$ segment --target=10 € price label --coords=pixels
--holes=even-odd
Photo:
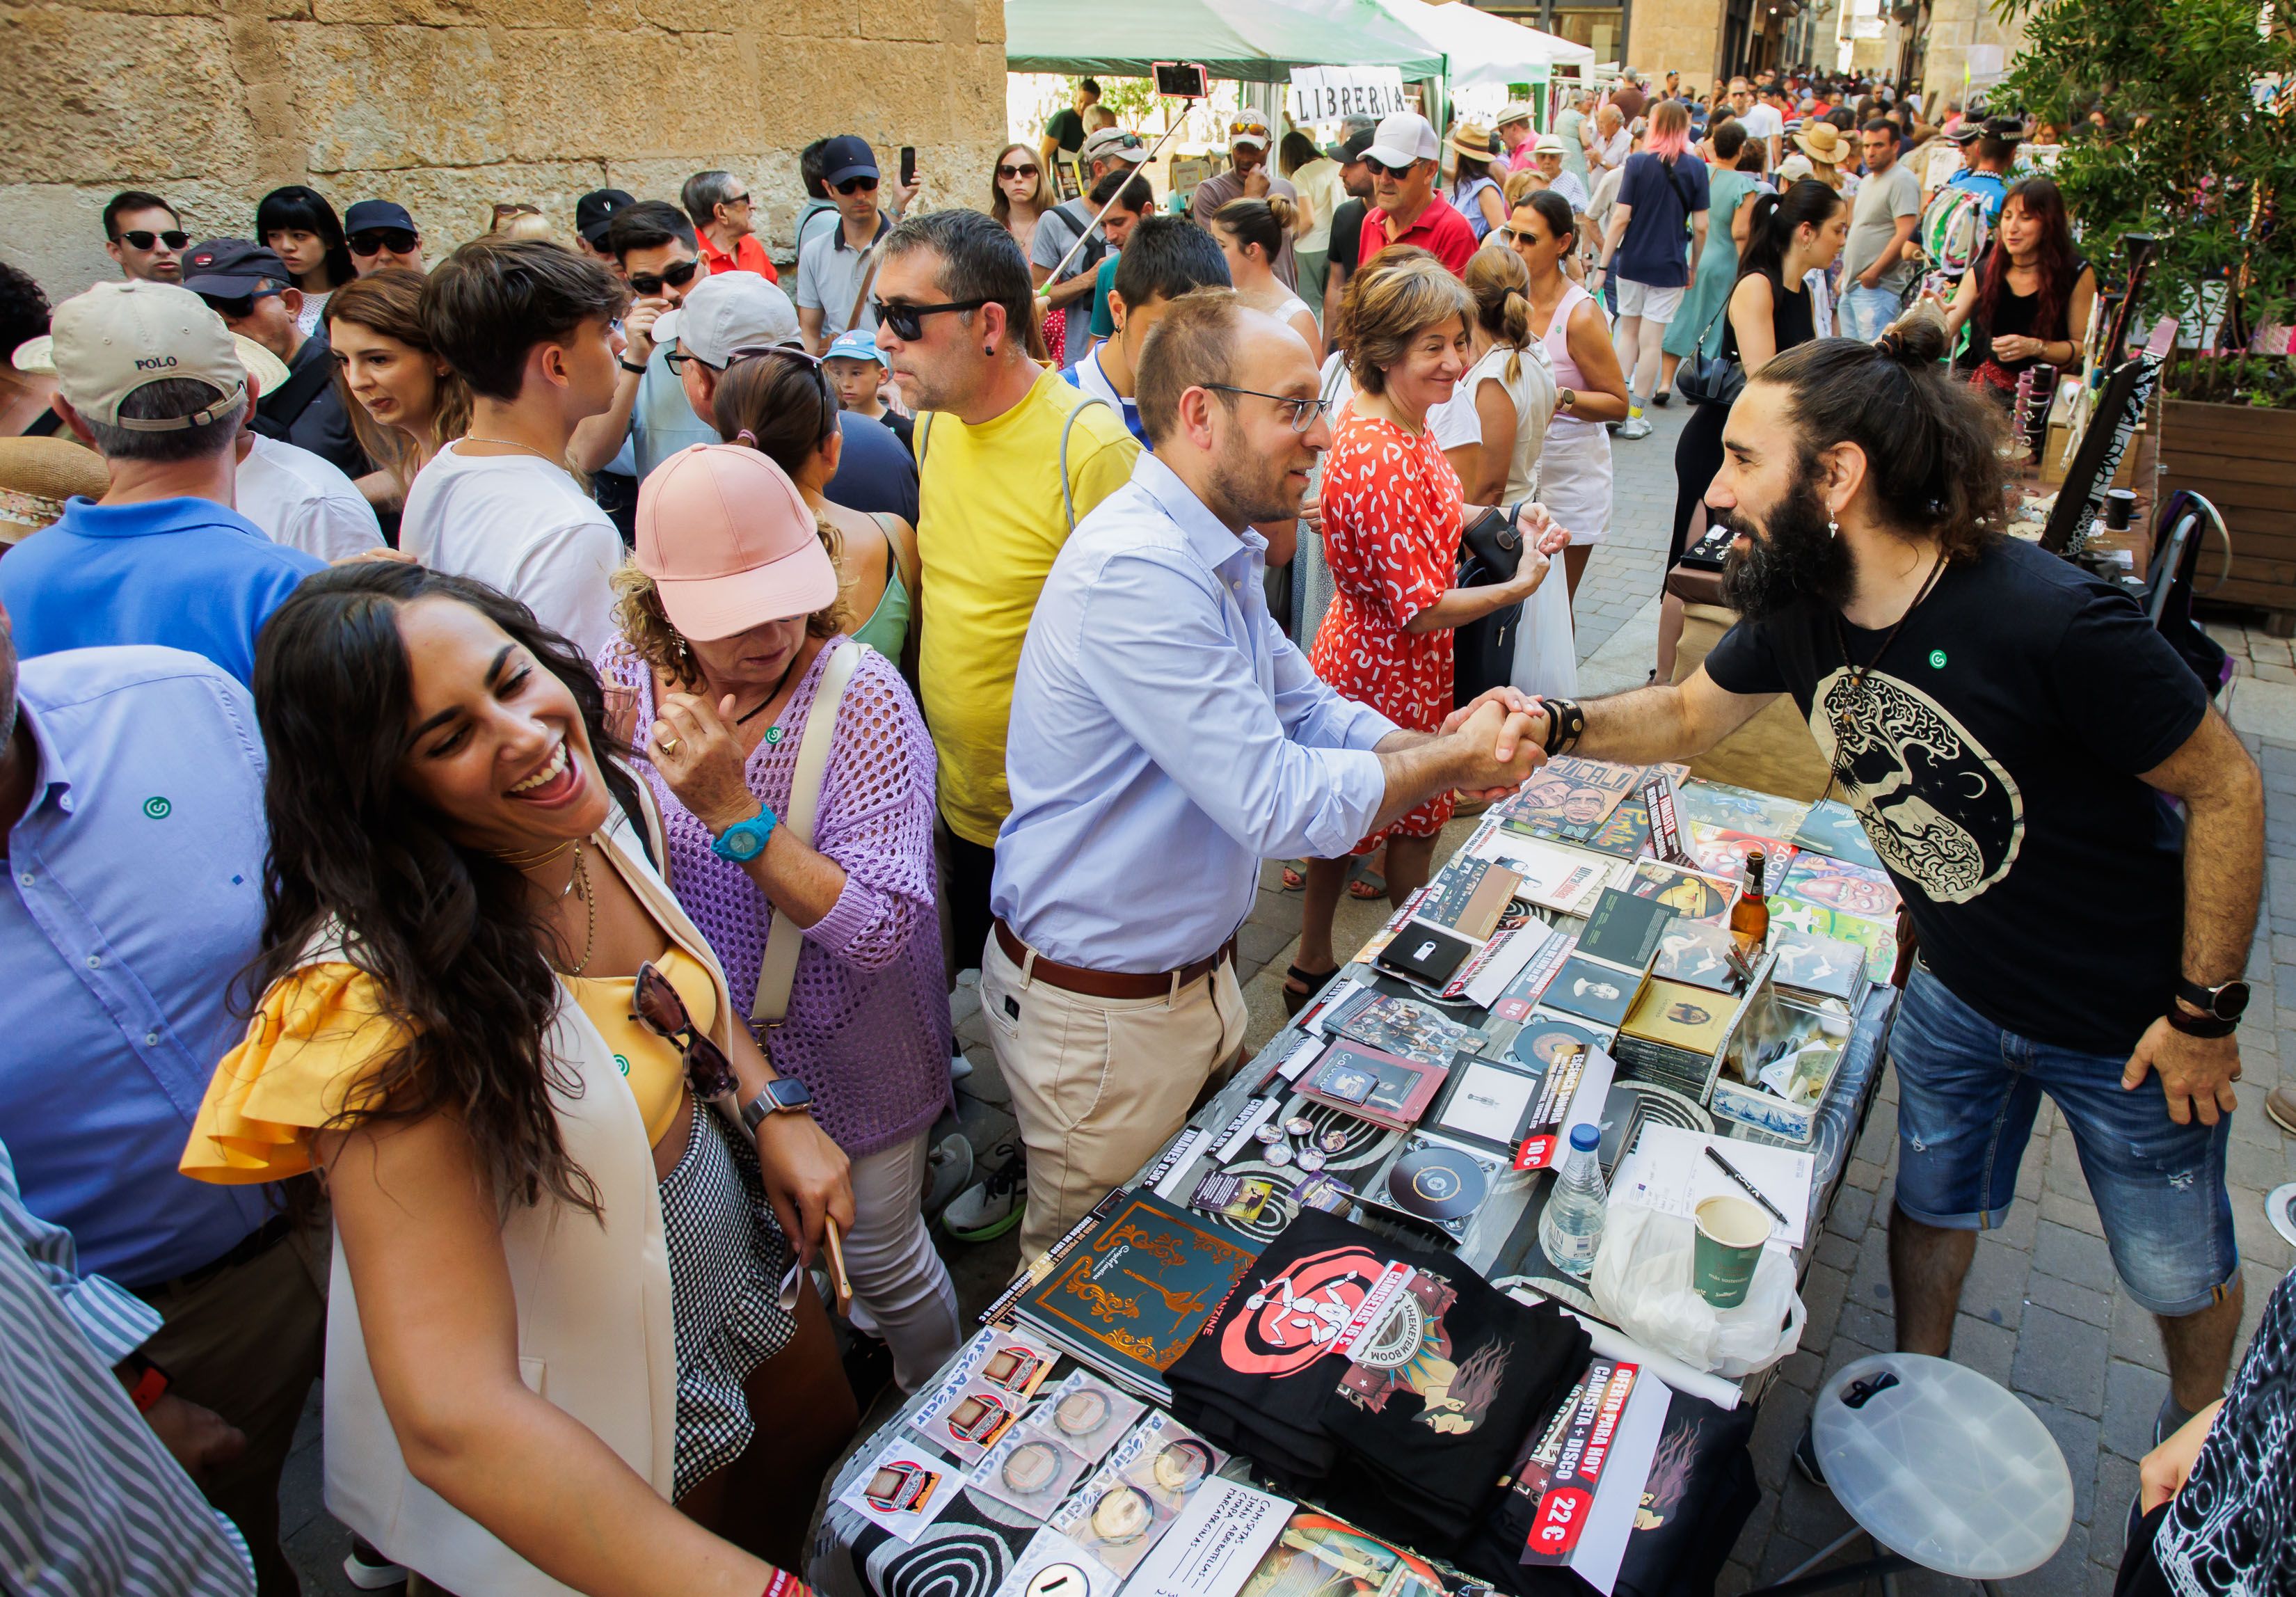
[[[1583,1488],[1567,1487],[1551,1490],[1543,1496],[1528,1542],[1527,1552],[1551,1556],[1568,1553],[1575,1546],[1593,1502],[1592,1494]]]

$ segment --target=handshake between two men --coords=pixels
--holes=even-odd
[[[1385,797],[1373,827],[1376,830],[1437,793],[1456,789],[1477,799],[1494,800],[1514,791],[1546,760],[1544,745],[1547,720],[1538,701],[1509,686],[1490,689],[1450,713],[1436,734],[1398,730],[1375,745],[1386,779]]]

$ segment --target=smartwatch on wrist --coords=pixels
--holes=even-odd
[[[2204,1038],[2223,1037],[2235,1030],[2251,1000],[2251,989],[2244,981],[2234,980],[2207,987],[2178,975],[2176,984],[2176,998],[2201,1013],[2194,1016],[2172,1003],[2167,1017],[2172,1026],[2186,1034]]]
[[[802,1082],[793,1077],[784,1076],[769,1083],[760,1093],[742,1107],[741,1113],[745,1128],[752,1133],[769,1115],[779,1113],[806,1113],[812,1101],[809,1091]]]
[[[760,803],[758,815],[729,826],[711,842],[711,852],[721,858],[737,863],[746,862],[762,853],[778,820],[770,809]]]

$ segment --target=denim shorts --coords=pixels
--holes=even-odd
[[[2133,1298],[2152,1313],[2174,1318],[2206,1309],[2239,1272],[2233,1214],[2225,1180],[2230,1116],[2211,1126],[2172,1121],[2155,1076],[2131,1091],[2120,1086],[2127,1058],[2099,1056],[2040,1043],[2004,1030],[1957,999],[1923,965],[1916,965],[1902,999],[1889,1048],[1899,1075],[1898,1206],[1915,1221],[1946,1229],[1991,1230],[2003,1223],[2014,1197],[2018,1171],[2045,1091],[2069,1124],[2117,1272]]]

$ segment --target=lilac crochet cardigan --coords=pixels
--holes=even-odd
[[[746,763],[750,788],[779,816],[787,811],[799,745],[817,681],[835,648],[864,650],[842,702],[816,819],[814,845],[845,869],[848,882],[832,910],[804,934],[785,1021],[765,1042],[775,1068],[801,1079],[814,1096],[816,1119],[847,1154],[857,1157],[896,1144],[929,1127],[950,1102],[950,1030],[934,878],[935,753],[914,700],[895,666],[876,652],[841,636],[822,649],[791,695],[777,744],[760,743]],[[736,1008],[745,1017],[753,1000],[758,967],[775,910],[741,868],[713,854],[709,832],[681,803],[641,750],[636,763],[664,812],[670,887],[721,959]],[[641,729],[655,718],[653,672],[618,639],[598,659],[602,677],[637,691]]]

